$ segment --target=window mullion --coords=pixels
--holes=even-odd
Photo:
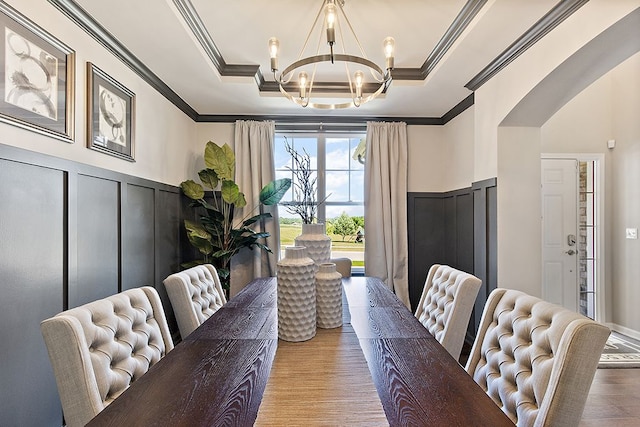
[[[317,195],[318,202],[323,201],[326,196],[326,137],[322,134],[318,136],[317,143]],[[317,219],[319,223],[326,223],[326,211],[325,204],[323,203],[318,206],[317,215]]]

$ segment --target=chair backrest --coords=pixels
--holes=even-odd
[[[518,291],[499,288],[491,293],[485,306],[478,333],[466,369],[471,376],[518,426],[578,426],[599,359],[610,331],[607,327],[572,311]]]
[[[341,258],[333,258],[328,261],[331,263],[336,263],[336,270],[341,274],[343,278],[351,277],[352,261],[350,258],[343,257]]]
[[[168,276],[163,282],[172,305],[181,335],[183,339],[226,303],[226,298],[216,270],[211,264],[202,264]]]
[[[475,301],[482,282],[479,278],[470,274],[445,265],[434,264],[429,270],[420,301],[415,313],[416,317],[456,360],[458,360],[463,346],[468,324]]]
[[[131,383],[139,378],[168,352],[174,348],[158,292],[149,286],[130,290],[65,311],[41,322],[41,329],[53,369],[67,426],[83,426],[123,392]]]

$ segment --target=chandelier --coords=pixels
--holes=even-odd
[[[383,48],[386,60],[384,69],[368,59],[343,9],[345,0],[323,0],[322,5],[308,34],[297,60],[289,65],[278,75],[278,56],[280,44],[277,38],[273,37],[269,40],[270,63],[274,78],[282,94],[290,100],[301,106],[322,109],[339,109],[359,106],[375,98],[388,88],[392,80],[391,71],[394,66],[394,40],[391,36],[384,39]],[[334,74],[337,64],[343,64],[346,77],[340,82],[316,82],[316,74],[319,67]],[[304,57],[315,29],[319,34],[316,49],[310,56]],[[338,93],[344,94],[342,99],[335,102],[318,100],[318,96]],[[347,54],[345,41],[357,46],[360,55]],[[325,32],[329,53],[320,53]],[[368,69],[371,78],[367,78],[362,68]],[[343,101],[348,89],[351,100]],[[298,78],[297,85],[291,82],[296,73]],[[357,69],[352,75],[351,68]],[[324,11],[324,21],[320,22]]]

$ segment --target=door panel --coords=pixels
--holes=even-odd
[[[543,282],[542,286],[543,298],[548,301],[561,305],[574,311],[578,311],[577,251],[575,240],[577,233],[577,161],[573,159],[542,159],[541,164],[542,190],[542,236]]]

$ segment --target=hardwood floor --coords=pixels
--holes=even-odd
[[[640,369],[598,369],[595,375],[585,408],[580,427],[613,427],[640,426]]]

